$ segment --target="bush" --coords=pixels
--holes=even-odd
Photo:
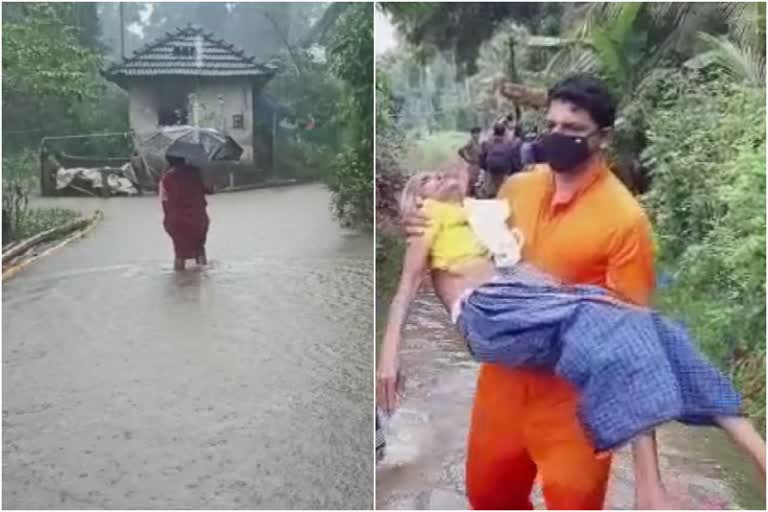
[[[276,156],[276,167],[278,176],[306,180],[324,179],[331,171],[335,155],[333,148],[304,141],[300,142],[284,137],[279,142],[279,150]]]
[[[2,160],[3,175],[2,190],[3,244],[16,240],[22,237],[25,230],[24,223],[29,211],[29,196],[35,185],[36,164],[39,165],[34,153],[30,150],[4,156]]]
[[[343,100],[338,103],[338,121],[347,127],[345,146],[328,177],[328,184],[333,196],[333,210],[343,225],[371,229],[373,225],[373,175],[374,171],[373,150],[374,145],[373,134],[374,115],[373,110],[374,93],[373,74],[373,19],[372,4],[351,4],[339,20],[329,53],[329,61],[334,74],[345,83]]]
[[[33,236],[39,233],[73,220],[79,215],[71,210],[56,208],[31,208],[29,198],[32,191],[37,185],[39,164],[36,153],[30,151],[3,156],[3,176],[2,187],[3,205],[2,210],[3,232],[3,244]]]
[[[348,148],[336,159],[336,167],[328,178],[328,185],[333,194],[333,211],[343,226],[370,229],[373,225],[373,187],[372,180],[373,170],[370,154],[365,154],[352,148]]]
[[[652,188],[645,198],[656,225],[662,266],[672,270],[675,284],[661,298],[661,307],[683,317],[689,324],[704,351],[733,376],[744,395],[750,413],[764,418],[765,398],[765,268],[766,264],[765,157],[765,98],[763,92],[744,85],[719,79],[704,82],[688,81],[681,77],[676,87],[671,88],[661,107],[648,118],[648,146],[643,155],[652,170]]]

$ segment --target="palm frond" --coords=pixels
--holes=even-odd
[[[716,65],[735,77],[745,80],[757,86],[765,86],[765,54],[757,49],[746,46],[740,46],[724,36],[716,36],[706,33],[699,33],[698,37],[710,50],[703,53],[688,61],[687,66],[692,67],[703,67],[711,65]]]
[[[566,76],[569,74],[580,72],[590,72],[598,70],[600,62],[598,55],[590,42],[586,41],[577,41],[572,44],[559,50],[549,61],[544,71],[545,76]]]
[[[729,27],[729,31],[732,39],[738,46],[755,48],[765,52],[766,21],[766,4],[763,2],[759,3],[727,3],[723,8],[723,18]]]
[[[720,15],[719,11],[723,8],[721,3],[687,2],[648,3],[648,13],[659,37],[651,52],[661,55],[666,55],[673,51],[684,53],[690,52],[696,34],[707,20]]]

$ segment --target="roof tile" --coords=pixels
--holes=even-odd
[[[116,80],[127,77],[170,75],[193,76],[258,76],[270,78],[277,72],[277,68],[271,65],[255,62],[254,57],[246,56],[244,51],[220,39],[214,38],[213,34],[205,33],[202,28],[189,25],[184,28],[178,28],[175,33],[167,32],[165,36],[137,50],[132,57],[126,59],[121,63],[110,66],[104,73],[109,79]]]

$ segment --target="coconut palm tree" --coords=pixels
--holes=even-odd
[[[528,44],[559,48],[546,69],[551,74],[561,76],[572,72],[587,71],[601,73],[625,97],[632,97],[652,69],[657,67],[665,60],[700,68],[713,65],[718,65],[738,77],[760,84],[765,84],[765,3],[681,3],[675,2],[653,3],[628,2],[587,4],[583,9],[582,21],[572,29],[569,36],[561,38],[531,39]],[[700,52],[702,44],[706,51]]]
[[[731,5],[729,15],[729,35],[714,35],[704,32],[698,33],[698,40],[704,44],[706,50],[688,61],[686,65],[693,68],[701,68],[709,66],[718,66],[735,78],[747,81],[758,87],[765,87],[766,71],[765,65],[766,57],[766,3],[743,3]]]

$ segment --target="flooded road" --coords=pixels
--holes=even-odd
[[[479,366],[472,361],[441,305],[431,293],[421,293],[411,309],[401,352],[401,367],[406,380],[406,391],[400,408],[386,424],[387,452],[384,460],[377,465],[377,509],[413,509],[452,510],[465,509],[468,505],[465,495],[465,462],[470,413]],[[765,498],[756,472],[726,438],[714,429],[691,428],[671,423],[658,431],[662,477],[670,492],[689,509],[765,509]],[[607,510],[632,509],[634,505],[634,482],[631,455],[628,449],[623,449],[614,458],[606,503]],[[539,486],[534,489],[534,506],[539,509],[545,508]]]
[[[329,214],[329,193],[320,185],[213,195],[208,202],[211,225],[208,246],[211,268],[177,275],[172,270],[172,245],[162,229],[158,197],[101,200],[59,199],[47,203],[84,210],[104,209],[106,219],[88,236],[37,262],[3,285],[3,507],[32,509],[69,508],[125,509],[370,508],[372,504],[372,289],[373,253],[371,237],[341,230]]]

